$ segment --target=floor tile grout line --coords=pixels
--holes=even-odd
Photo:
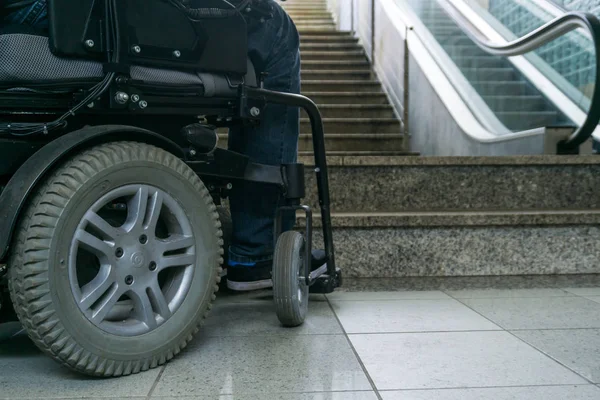
[[[147,396],[146,395],[146,399],[150,399],[164,372],[167,366],[167,364],[164,364],[158,374]]]
[[[493,385],[489,386],[469,386],[447,387],[420,388],[400,389],[380,389],[379,392],[406,392],[433,391],[454,390],[477,389],[488,389],[511,388],[521,388],[556,387],[590,386],[599,386],[596,384],[583,383],[579,384],[556,384],[522,385],[501,385],[497,386]]]
[[[340,327],[347,342],[355,356],[374,392],[378,400],[384,400],[380,394],[374,381],[363,362],[348,335],[336,312],[327,296],[324,296],[334,316]]]
[[[575,371],[563,363],[557,360],[528,342],[514,334],[510,331],[499,324],[495,322],[478,311],[461,301],[457,299],[459,301],[465,306],[482,317],[502,328],[505,332],[536,351],[544,356],[567,369],[591,384],[596,384],[584,376]]]

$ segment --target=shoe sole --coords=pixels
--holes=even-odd
[[[264,289],[274,287],[271,279],[267,280],[258,281],[252,282],[238,282],[227,280],[227,287],[232,290],[237,291],[251,291]]]

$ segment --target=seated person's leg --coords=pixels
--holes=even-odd
[[[0,6],[0,14],[2,21],[1,27],[8,25],[22,25],[40,28],[48,28],[48,21],[47,4],[46,0],[34,0],[30,1],[16,0],[4,0]]]
[[[283,200],[275,187],[250,183],[234,185],[230,199],[233,229],[233,235],[229,255],[228,284],[231,289],[248,290],[271,286],[270,276],[274,246],[274,218],[276,210]],[[300,93],[300,70],[299,37],[296,28],[291,20],[279,5],[274,2],[275,6],[275,17],[263,23],[256,21],[249,21],[249,53],[258,71],[269,73],[265,81],[265,89],[282,92]],[[265,110],[260,128],[232,129],[230,133],[229,149],[247,155],[255,162],[271,165],[296,162],[297,158],[299,127],[299,108],[268,104]],[[295,220],[294,213],[289,213],[285,220],[284,229],[292,228]]]

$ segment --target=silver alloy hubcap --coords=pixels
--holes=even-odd
[[[78,226],[72,239],[68,265],[70,285],[79,308],[92,323],[107,332],[121,336],[134,336],[152,331],[169,319],[180,306],[190,289],[196,261],[195,240],[190,222],[179,203],[163,190],[147,185],[136,184],[117,188],[102,197],[87,211]]]

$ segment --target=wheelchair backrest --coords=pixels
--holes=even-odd
[[[114,48],[108,26],[115,15],[120,34],[120,45],[123,63],[131,65],[144,65],[156,67],[244,75],[247,71],[247,29],[245,20],[230,3],[222,0],[202,0],[202,9],[196,9],[194,14],[176,5],[179,0],[120,0],[113,2],[116,13],[109,13],[109,0],[49,0],[50,36],[51,51],[57,56],[99,60],[106,60],[107,49]]]

